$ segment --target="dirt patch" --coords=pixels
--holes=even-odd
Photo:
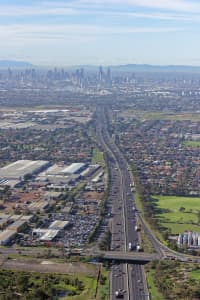
[[[86,274],[90,274],[96,276],[98,272],[98,270],[97,266],[91,264],[75,263],[58,263],[53,261],[49,261],[46,264],[47,261],[35,260],[30,260],[24,261],[20,259],[18,260],[9,260],[5,261],[1,260],[0,263],[0,268],[5,269],[13,270],[26,271],[32,272],[47,273],[55,273],[68,274],[72,274],[70,275],[81,273]]]
[[[27,209],[28,205],[31,203],[36,202],[40,200],[43,200],[44,196],[44,192],[42,191],[31,191],[29,192],[16,192],[7,199],[5,200],[3,204],[5,208],[4,211],[7,213],[13,213],[14,211],[14,210],[18,209],[22,210],[22,211]]]
[[[102,199],[103,195],[103,193],[99,193],[95,191],[90,191],[92,192],[83,192],[81,196],[84,198],[82,199],[94,199],[98,200]]]

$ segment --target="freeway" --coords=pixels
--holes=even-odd
[[[111,186],[110,198],[112,203],[112,226],[111,230],[112,234],[111,250],[117,251],[120,253],[138,249],[140,246],[138,233],[135,229],[136,223],[136,213],[133,209],[135,206],[135,202],[131,190],[131,180],[126,161],[120,151],[111,138],[108,132],[108,122],[106,113],[104,107],[97,107],[97,123],[96,127],[97,139],[99,141],[99,145],[104,152],[109,171]],[[125,299],[130,300],[144,300],[148,299],[148,295],[144,273],[143,265],[126,263],[117,265],[113,263],[110,276],[110,299],[116,299],[115,291],[120,291],[121,296]]]
[[[141,215],[137,210],[131,187],[133,183],[133,178],[126,161],[121,152],[109,134],[108,129],[108,113],[104,107],[98,107],[97,112],[97,139],[101,148],[104,152],[110,175],[111,189],[109,200],[112,208],[112,226],[111,230],[112,236],[111,247],[111,251],[117,251],[119,255],[113,255],[113,258],[122,262],[134,261],[134,264],[126,263],[122,263],[117,266],[114,264],[111,269],[110,282],[110,288],[111,292],[110,299],[116,299],[115,295],[115,291],[119,289],[127,292],[123,295],[124,299],[143,300],[148,299],[148,295],[143,267],[135,262],[142,262],[142,256],[141,259],[136,255],[131,257],[128,253],[129,249],[134,251],[141,245],[139,243],[140,239],[137,231],[135,231],[136,219],[138,217],[145,233],[154,248],[156,255],[154,256],[149,255],[143,256],[143,262],[152,260],[154,258],[158,260],[167,259],[173,259],[183,261],[199,262],[200,260],[196,257],[179,253],[170,249],[159,241],[157,239]],[[106,254],[105,258],[112,258],[112,254]],[[131,249],[128,248],[131,244]]]

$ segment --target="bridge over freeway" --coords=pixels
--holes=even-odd
[[[142,264],[147,263],[153,260],[158,260],[159,258],[159,257],[156,253],[152,254],[140,252],[136,252],[118,251],[103,251],[99,252],[92,255],[101,258],[99,259],[106,260],[113,260],[121,262],[136,262]]]

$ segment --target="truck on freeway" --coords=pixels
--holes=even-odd
[[[115,294],[116,298],[123,298],[124,296],[124,291],[120,289],[116,291],[115,290]]]
[[[132,243],[130,241],[128,245],[128,250],[131,251],[132,249]]]

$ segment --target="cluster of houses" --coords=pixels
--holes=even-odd
[[[126,124],[126,129],[123,128],[119,135],[120,142],[128,159],[134,166],[140,181],[141,185],[148,194],[188,195],[197,196],[200,194],[200,175],[199,166],[200,148],[192,144],[191,141],[200,142],[199,127],[200,129],[200,122],[188,121],[164,120],[148,120],[140,122],[137,120],[133,120]]]

